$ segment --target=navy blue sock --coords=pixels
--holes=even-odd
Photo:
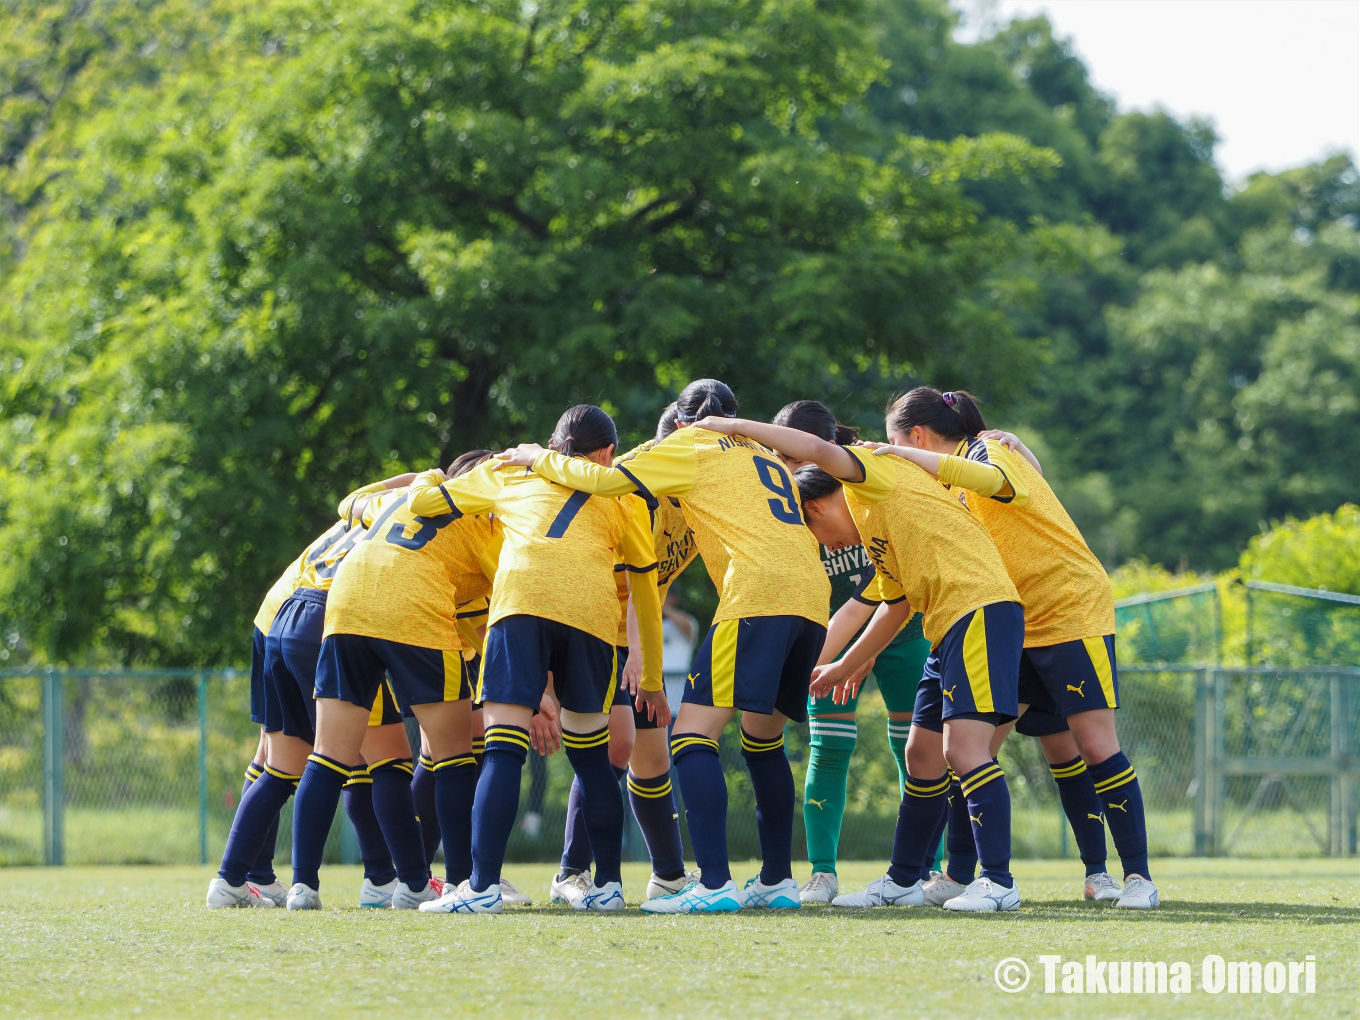
[[[530,749],[528,733],[524,727],[497,725],[488,728],[485,737],[485,750],[477,785],[472,814],[472,846],[473,868],[470,880],[472,890],[481,893],[499,883],[506,849],[518,809],[522,769]]]
[[[583,797],[580,778],[574,775],[567,800],[563,852],[561,858],[561,872],[568,875],[589,870],[593,856],[585,820]]]
[[[932,865],[935,861],[937,854],[943,854],[942,840],[943,842],[949,819],[948,810],[948,788],[945,793],[946,804],[945,809],[941,811],[939,819],[927,845],[926,856],[923,861],[922,868],[922,877],[927,878]]]
[[[417,817],[411,789],[414,767],[410,758],[385,759],[370,765],[368,770],[373,779],[372,804],[384,839],[391,854],[397,877],[413,891],[418,892],[425,888],[429,875],[420,825]]]
[[[343,788],[342,793],[346,812],[355,831],[366,878],[375,885],[385,885],[397,877],[390,853],[375,814],[373,796],[373,780],[367,767],[360,766],[352,770],[350,779]]]
[[[766,885],[773,885],[792,877],[791,865],[793,820],[795,805],[794,783],[784,744],[783,734],[772,740],[754,738],[743,729],[741,733],[742,751],[751,779],[755,796],[757,826],[762,855],[760,881]]]
[[[948,853],[946,873],[953,881],[966,886],[974,880],[978,861],[976,845],[968,815],[966,798],[962,792],[958,776],[949,770],[950,785],[947,795],[947,825],[946,846]]]
[[[296,787],[299,777],[288,775],[266,767],[266,771],[247,788],[235,815],[224,852],[219,875],[233,886],[241,886],[247,879],[247,875],[257,861],[271,825],[276,822],[280,811]]]
[[[589,846],[595,857],[595,885],[602,886],[611,882],[620,882],[623,828],[623,804],[618,775],[609,760],[609,732],[606,726],[592,732],[581,734],[563,731],[562,740],[568,758],[581,784],[582,810],[589,839]]]
[[[727,814],[727,787],[718,754],[718,741],[696,733],[681,733],[672,735],[670,743],[673,763],[679,777],[691,840],[697,864],[702,871],[702,884],[708,889],[718,889],[731,880],[727,846],[726,822]]]
[[[940,816],[944,813],[949,785],[947,775],[928,780],[917,779],[908,772],[904,785],[904,795],[900,806],[888,876],[899,886],[911,886],[922,878],[923,869],[932,854],[933,847],[931,841],[936,832]]]
[[[294,807],[293,838],[293,884],[302,883],[313,889],[319,889],[319,868],[323,858],[325,845],[343,787],[350,777],[350,767],[314,752],[309,757],[302,778],[298,784]]]
[[[247,881],[262,886],[272,885],[278,880],[274,868],[274,858],[276,853],[279,819],[276,814],[267,831],[259,853],[246,876]],[[242,789],[242,800],[250,786],[263,772],[265,766],[252,761],[245,770],[245,778]]]
[[[1122,751],[1099,763],[1090,765],[1089,770],[1117,851],[1121,859],[1125,878],[1134,873],[1148,879],[1148,853],[1144,805],[1139,782],[1131,764]]]
[[[653,873],[663,880],[674,880],[684,875],[683,849],[670,773],[666,771],[658,777],[643,779],[629,772],[628,777],[629,798],[633,812],[648,848]]]
[[[445,850],[445,879],[455,886],[471,877],[472,870],[472,810],[477,787],[477,764],[473,755],[469,753],[440,761],[433,765],[432,773],[435,781],[434,796],[438,803],[437,812],[439,827],[436,838],[442,834]]]
[[[1004,773],[998,763],[994,760],[959,776],[961,788],[966,798],[970,823],[981,867],[981,875],[998,885],[1008,888],[1013,887],[1014,881],[1009,869],[1011,849],[1011,808],[1009,792]]]
[[[1094,783],[1083,759],[1079,756],[1069,762],[1048,765],[1058,789],[1063,808],[1073,832],[1087,876],[1105,871],[1107,853],[1102,805],[1095,791]]]
[[[440,830],[435,791],[435,778],[431,770],[434,764],[433,759],[422,753],[419,757],[411,782],[412,796],[421,825],[423,847],[428,867],[432,867],[440,842]]]

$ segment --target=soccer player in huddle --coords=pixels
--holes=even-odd
[[[641,908],[648,913],[728,912],[745,908],[795,909],[801,905],[790,862],[795,788],[783,740],[787,721],[805,719],[809,676],[825,638],[830,590],[815,541],[805,527],[794,482],[771,450],[754,441],[693,426],[700,419],[717,420],[735,415],[737,403],[728,386],[706,378],[688,384],[677,399],[677,430],[666,439],[612,467],[526,445],[508,455],[513,464],[528,465],[545,478],[588,494],[611,496],[639,493],[653,501],[676,497],[720,596],[715,618],[694,660],[670,742],[673,761],[679,776],[700,879],[674,894],[645,900]],[[742,749],[755,791],[762,871],[738,890],[731,878],[726,841],[727,788],[717,749],[722,731],[737,710],[742,711]]]

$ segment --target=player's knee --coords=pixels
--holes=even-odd
[[[910,774],[917,776],[934,776],[945,772],[945,756],[941,748],[923,743],[914,744],[909,742],[906,749],[906,759],[907,769]]]

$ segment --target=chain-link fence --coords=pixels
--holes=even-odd
[[[0,675],[0,864],[212,862],[219,857],[259,734],[248,718],[248,678],[241,674],[53,672]],[[1287,856],[1355,853],[1359,773],[1355,736],[1360,722],[1360,670],[1131,666],[1121,669],[1120,739],[1138,771],[1147,806],[1150,850],[1159,855],[1217,854]],[[872,689],[860,699],[857,746],[851,768],[840,852],[845,858],[880,859],[889,855],[900,794],[882,699]],[[1014,848],[1017,857],[1075,856],[1075,848],[1037,741],[1014,735],[1000,752],[1013,795]],[[512,860],[550,860],[559,855],[571,769],[560,753],[525,770],[519,819],[508,851]],[[729,843],[734,858],[758,856],[753,795],[734,722],[722,742],[721,756],[729,784]],[[807,726],[790,727],[787,742],[800,800],[808,753]],[[327,852],[330,861],[354,858],[354,849],[340,811]],[[290,854],[291,813],[285,809],[279,840],[280,861]],[[645,845],[633,826],[624,851],[630,859],[645,859]],[[804,846],[800,811],[796,817],[795,852]]]

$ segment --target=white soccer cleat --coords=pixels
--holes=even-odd
[[[423,889],[414,892],[407,884],[398,881],[392,893],[390,903],[391,909],[417,910],[422,904],[440,899],[444,891],[444,884],[441,880],[431,877],[427,881]]]
[[[1154,883],[1143,877],[1135,874],[1127,876],[1122,892],[1112,906],[1118,908],[1141,909],[1153,909],[1159,906],[1160,900],[1158,891]]]
[[[550,901],[574,907],[592,886],[593,882],[591,875],[587,872],[578,872],[571,875],[564,877],[559,873],[555,875],[550,885]]]
[[[625,903],[621,884],[617,882],[608,882],[603,887],[597,886],[592,883],[582,897],[571,904],[572,909],[580,911],[615,912],[625,910]]]
[[[319,891],[299,882],[291,887],[286,898],[286,909],[291,910],[320,910],[322,906]]]
[[[658,898],[678,893],[691,883],[699,883],[701,875],[697,868],[686,872],[676,879],[662,879],[653,872],[650,877],[646,889],[647,899]]]
[[[949,900],[965,892],[965,886],[955,881],[944,873],[932,873],[932,877],[923,883],[922,889],[925,905],[936,906],[941,906]]]
[[[814,872],[808,881],[799,889],[799,899],[804,904],[830,904],[839,893],[839,885],[838,876],[831,872]]]
[[[1110,902],[1118,900],[1121,894],[1121,888],[1116,880],[1104,871],[1086,876],[1084,883],[1083,895],[1085,900],[1100,903]]]
[[[359,898],[359,907],[364,908],[376,908],[383,909],[391,907],[393,893],[399,884],[397,878],[380,885],[371,882],[366,876],[362,883]]]
[[[1007,911],[1017,910],[1021,903],[1017,887],[1005,888],[986,878],[979,878],[967,886],[963,893],[945,902],[943,906],[945,910],[970,912]]]
[[[219,876],[211,879],[206,896],[206,906],[212,909],[236,908],[275,907],[275,902],[264,899],[258,890],[247,882],[239,886],[232,886],[224,879]]]
[[[802,906],[798,884],[791,877],[770,885],[764,884],[757,875],[746,882],[739,894],[739,900],[743,909],[798,909]]]
[[[677,894],[650,899],[641,904],[642,912],[652,914],[711,913],[730,913],[741,909],[740,893],[731,879],[718,889],[710,889],[697,882],[688,884]]]
[[[430,913],[501,913],[503,904],[501,889],[499,884],[494,884],[483,892],[475,892],[471,889],[470,880],[465,880],[456,889],[446,886],[443,895],[436,899],[420,903],[419,911]]]
[[[500,881],[503,904],[510,906],[532,906],[531,898],[519,891],[515,885],[503,877]]]
[[[261,906],[272,906],[276,908],[284,908],[286,901],[288,889],[281,883],[276,881],[266,886],[251,882],[246,883],[252,888],[257,891],[263,901],[268,901],[268,905],[262,902]]]
[[[905,907],[920,906],[924,904],[923,882],[919,880],[907,887],[900,886],[888,876],[884,876],[870,883],[863,891],[836,896],[832,901],[833,906],[851,908],[890,907]]]

